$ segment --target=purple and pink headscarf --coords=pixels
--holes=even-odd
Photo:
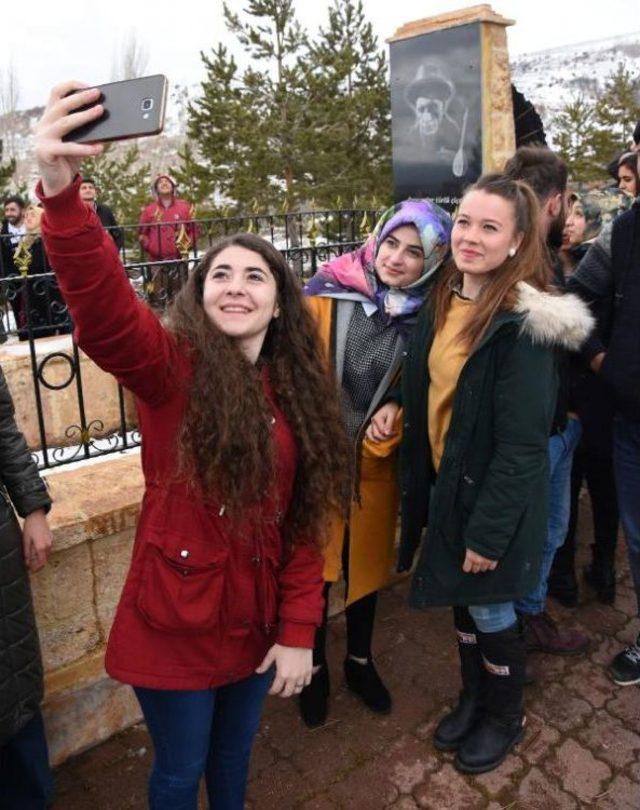
[[[371,302],[376,306],[385,323],[393,324],[401,333],[406,334],[416,321],[418,311],[422,305],[430,286],[429,282],[448,253],[452,223],[449,213],[427,199],[409,199],[395,205],[384,212],[371,235],[361,247],[351,253],[340,256],[323,265],[304,287],[304,294]],[[406,287],[391,287],[381,282],[375,271],[375,259],[381,244],[392,231],[404,225],[415,225],[421,240],[424,253],[424,269],[418,280]]]

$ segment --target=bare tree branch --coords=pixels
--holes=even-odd
[[[2,158],[11,160],[16,157],[16,152],[18,121],[18,108],[20,101],[20,88],[16,72],[13,63],[9,63],[8,67],[0,73],[0,138],[2,139],[3,153]]]
[[[146,47],[141,43],[135,30],[131,30],[119,49],[114,59],[111,75],[114,81],[138,78],[144,75],[148,66],[149,56]]]

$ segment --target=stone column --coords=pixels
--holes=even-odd
[[[394,172],[397,196],[424,193],[456,196],[466,184],[475,180],[480,172],[499,170],[516,149],[506,28],[515,22],[495,13],[487,3],[407,23],[400,27],[390,39],[392,109],[394,149]],[[429,103],[440,107],[441,131],[449,123],[450,134],[440,138],[430,133],[428,120],[419,116]],[[462,159],[450,160],[451,151],[456,152],[456,130],[460,139],[458,152],[465,146],[464,171],[460,171]],[[413,191],[410,177],[420,175],[420,166],[425,167]],[[466,133],[462,131],[463,115],[455,110],[466,109]],[[429,100],[428,79],[431,83],[433,96],[440,92],[439,99]],[[445,165],[448,158],[452,177],[446,177]],[[446,95],[447,81],[456,95]],[[440,81],[445,90],[438,91],[435,81]],[[416,129],[422,141],[416,144]],[[446,114],[442,120],[442,103]],[[416,89],[424,77],[422,88]]]

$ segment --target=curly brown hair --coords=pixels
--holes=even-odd
[[[272,413],[264,393],[260,370],[266,365],[272,391],[294,434],[297,450],[295,482],[286,522],[286,533],[289,540],[303,536],[314,539],[332,509],[345,515],[351,495],[350,454],[339,406],[336,383],[323,352],[315,322],[305,304],[299,282],[280,252],[273,245],[256,235],[243,233],[220,238],[211,246],[176,297],[168,313],[168,328],[188,346],[194,361],[189,396],[178,440],[179,469],[205,492],[213,492],[224,501],[230,515],[238,514],[244,507],[259,504],[272,489],[275,471],[271,424]],[[261,255],[275,277],[280,316],[271,323],[256,365],[247,360],[236,341],[222,332],[204,312],[203,291],[206,274],[219,252],[236,245]]]

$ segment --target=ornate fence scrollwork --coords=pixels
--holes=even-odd
[[[76,375],[76,367],[73,358],[66,353],[58,351],[46,355],[37,365],[37,378],[41,384],[50,390],[60,390],[70,385]],[[47,380],[44,373],[46,366],[56,359],[60,359],[68,363],[70,372],[68,379],[60,383],[54,383]]]

